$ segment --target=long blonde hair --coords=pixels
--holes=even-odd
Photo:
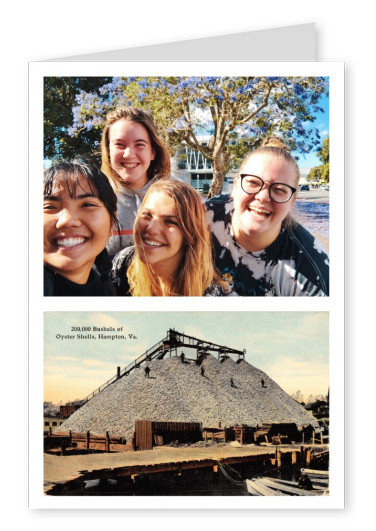
[[[157,295],[168,296],[172,295],[187,296],[202,296],[207,288],[212,284],[214,280],[218,281],[220,277],[214,272],[210,232],[205,217],[205,208],[198,192],[192,186],[180,181],[161,180],[157,182],[150,187],[145,195],[134,224],[135,256],[128,270],[127,274],[131,296],[153,296]],[[160,286],[151,265],[141,261],[138,247],[143,245],[140,235],[139,222],[143,206],[153,192],[162,192],[172,198],[174,202],[178,224],[184,239],[184,254],[178,271],[170,286]]]
[[[101,152],[102,162],[101,171],[107,176],[116,192],[117,192],[120,180],[118,175],[111,165],[110,159],[109,134],[112,125],[118,121],[123,119],[128,121],[137,123],[143,126],[146,130],[150,138],[151,145],[155,152],[155,158],[150,163],[147,173],[148,180],[154,179],[168,179],[170,176],[171,166],[169,149],[160,136],[151,116],[140,109],[128,106],[116,109],[107,114],[105,126],[102,133],[101,146]]]

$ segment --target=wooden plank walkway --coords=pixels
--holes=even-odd
[[[62,456],[44,454],[44,489],[45,493],[55,485],[66,483],[81,476],[86,478],[130,476],[134,474],[148,473],[214,466],[219,462],[223,464],[257,461],[275,457],[275,446],[233,446],[229,445],[224,446],[196,447],[156,447],[152,450],[140,451],[130,451],[114,453],[86,454]],[[300,452],[301,445],[278,447],[282,454],[294,452]],[[323,449],[323,445],[317,445],[318,449]],[[312,444],[306,446],[312,448]]]

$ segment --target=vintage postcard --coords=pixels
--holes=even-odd
[[[72,507],[235,507],[338,508],[343,506],[344,324],[344,268],[343,63],[146,63],[91,63],[47,62],[30,64],[30,141],[29,160],[30,238],[34,246],[29,262],[30,338],[30,507]]]

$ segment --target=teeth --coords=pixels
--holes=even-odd
[[[158,242],[147,240],[145,239],[144,241],[147,245],[155,247],[160,247],[164,245],[164,244]]]
[[[254,207],[250,207],[251,212],[252,211],[256,211],[254,212],[259,213],[265,215],[269,215],[270,213],[271,212],[258,208]]]
[[[134,168],[139,164],[137,163],[123,163],[123,167],[128,168]]]
[[[82,243],[85,241],[85,238],[63,238],[65,239],[60,239],[56,240],[57,245],[64,247],[70,247],[81,244]]]

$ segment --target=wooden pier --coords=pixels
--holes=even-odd
[[[295,463],[298,458],[308,465],[312,456],[312,452],[325,450],[322,445],[312,446],[291,445],[279,446],[233,445],[229,444],[224,446],[194,447],[156,447],[152,450],[134,452],[130,451],[115,453],[87,454],[63,456],[44,454],[44,494],[49,494],[52,488],[57,485],[64,485],[73,480],[112,479],[130,477],[133,481],[137,476],[165,472],[176,472],[180,473],[185,470],[205,468],[212,468],[213,472],[218,472],[218,466],[245,463],[254,463],[280,466],[282,460],[287,460],[291,463]]]

